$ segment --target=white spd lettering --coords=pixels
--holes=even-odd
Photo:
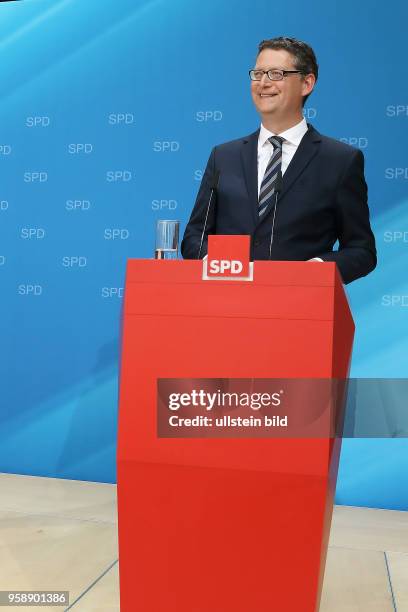
[[[235,260],[229,261],[231,260],[219,260],[213,259],[209,263],[210,272],[214,274],[224,274],[228,272],[232,274],[237,274],[241,273],[243,269],[243,265],[241,261]]]

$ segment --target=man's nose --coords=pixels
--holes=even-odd
[[[264,72],[261,78],[260,82],[262,86],[263,86],[269,82],[271,82],[270,81],[269,77],[268,77],[266,72]]]

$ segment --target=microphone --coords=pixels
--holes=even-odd
[[[203,228],[201,236],[200,244],[198,252],[197,259],[201,259],[201,254],[203,243],[204,238],[207,227],[208,219],[212,201],[214,193],[215,193],[218,187],[220,176],[220,171],[216,170],[214,175],[213,180],[210,185],[210,195],[206,211],[205,219]]]
[[[277,205],[278,197],[282,190],[283,185],[282,173],[280,169],[276,179],[274,191],[275,199],[273,215],[271,233],[270,243],[269,250],[269,259],[271,259],[273,241],[274,237],[274,233],[275,221]]]

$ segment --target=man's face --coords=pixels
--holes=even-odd
[[[251,93],[256,108],[262,117],[275,117],[281,120],[290,119],[301,113],[303,96],[308,94],[313,88],[315,80],[313,75],[309,75],[305,78],[300,74],[293,74],[285,76],[282,81],[271,81],[265,73],[260,81],[251,81]],[[286,70],[295,70],[294,58],[290,53],[283,49],[264,49],[257,57],[255,68],[263,70],[277,69]]]

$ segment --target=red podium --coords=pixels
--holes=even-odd
[[[253,281],[202,281],[202,261],[129,260],[124,303],[118,451],[118,491],[121,612],[316,612],[319,608],[341,441],[338,437],[294,439],[290,438],[159,438],[157,432],[157,378],[261,378],[346,378],[348,374],[354,327],[339,275],[333,263],[255,261]]]

